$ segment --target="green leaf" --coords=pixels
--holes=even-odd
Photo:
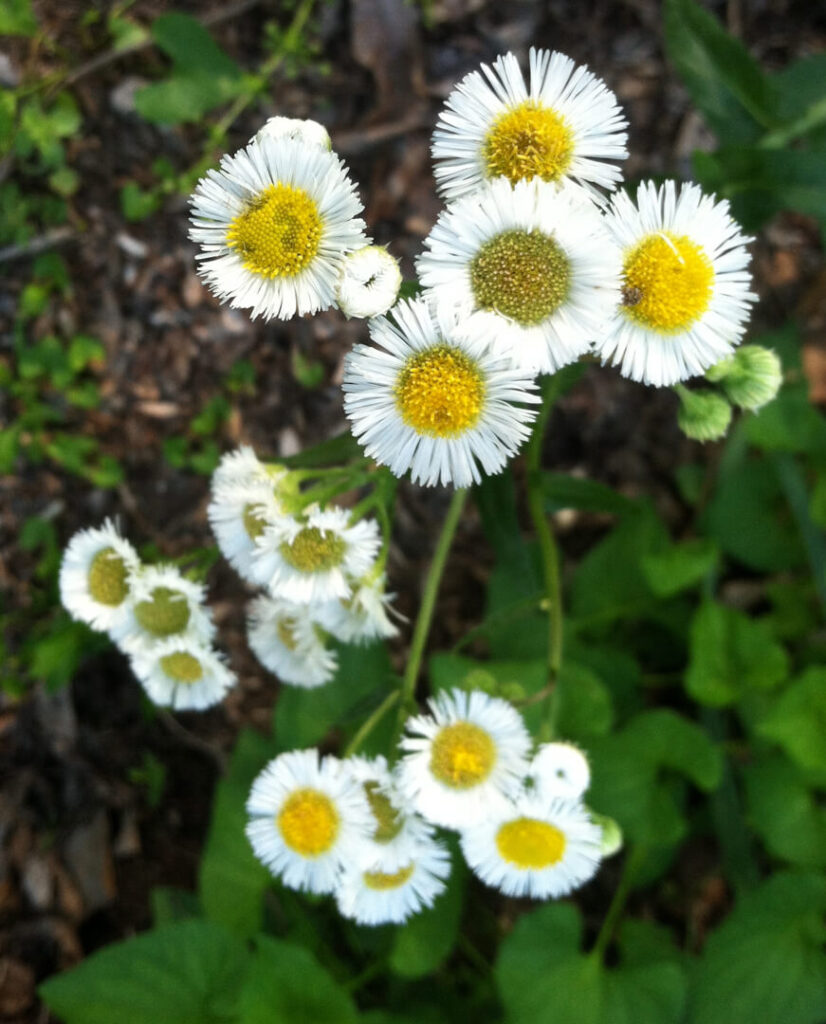
[[[101,342],[96,338],[82,334],[75,334],[69,343],[68,356],[69,366],[74,373],[78,373],[93,363],[102,363],[105,358],[105,350]]]
[[[495,973],[508,1024],[680,1024],[685,999],[686,981],[677,957],[661,955],[658,961],[637,963],[630,956],[616,968],[607,969],[595,955],[585,955],[580,952],[582,927],[575,905],[560,903],[545,906],[521,917],[501,947]]]
[[[435,971],[449,955],[457,941],[462,912],[467,873],[462,860],[454,853],[452,858],[453,866],[446,890],[437,898],[433,906],[415,915],[404,925],[397,929],[391,946],[389,964],[394,973],[405,978],[421,978]]]
[[[662,552],[643,556],[642,563],[643,572],[650,587],[655,594],[662,597],[669,597],[701,583],[717,564],[719,553],[716,545],[710,541],[698,537],[675,545]]]
[[[820,806],[799,770],[781,754],[755,761],[743,766],[750,822],[762,839],[770,853],[803,868],[826,868],[826,809]]]
[[[154,20],[151,30],[152,36],[160,49],[170,57],[175,65],[183,71],[198,71],[211,72],[218,76],[238,77],[241,73],[239,67],[217,44],[207,29],[195,17],[179,12],[174,12],[161,15]]]
[[[547,509],[551,512],[569,508],[595,512],[602,512],[620,516],[637,508],[639,504],[600,482],[567,474],[546,472],[541,475],[542,492],[544,496]]]
[[[356,1024],[358,1017],[355,1006],[349,996],[320,965],[306,949],[282,940],[261,936],[256,940],[256,951],[252,959],[241,994],[239,1024]]]
[[[200,903],[207,917],[241,935],[250,936],[260,931],[263,919],[263,896],[272,881],[269,872],[255,857],[245,834],[246,817],[245,806],[253,780],[263,769],[274,753],[273,742],[250,730],[243,730],[238,737],[228,772],[216,788],[208,836],[200,865],[199,880]]]
[[[688,1024],[731,1024],[735,1021],[758,1021],[762,1024],[819,1024],[826,1015],[826,960],[822,948],[824,938],[823,915],[826,910],[826,878],[805,874],[778,874],[742,899],[721,927],[711,934],[695,972],[689,998]]]
[[[776,125],[775,101],[770,81],[742,44],[726,32],[716,17],[691,0],[666,0],[664,7],[664,34],[669,58],[711,127],[719,136],[733,143],[747,143],[758,138],[762,129]]]
[[[610,693],[597,674],[589,668],[566,658],[557,681],[557,729],[560,737],[580,741],[587,744],[591,737],[608,734],[613,724],[614,716],[613,704]]]
[[[110,946],[94,954],[72,970],[48,980],[38,989],[46,1005],[66,1024],[223,1024],[236,1019],[238,997],[249,957],[243,942],[216,925],[202,920],[191,920],[169,925]]]
[[[788,657],[784,648],[774,640],[770,631],[764,624],[735,609],[708,600],[695,612],[690,631],[690,658],[685,677],[686,690],[699,702],[717,707],[735,703],[751,690],[769,690],[787,678],[789,669]]]
[[[279,692],[274,714],[274,733],[279,751],[312,746],[320,742],[334,725],[350,730],[360,722],[378,701],[373,699],[377,694],[381,700],[389,689],[396,685],[387,650],[383,643],[366,646],[338,645],[339,668],[333,680],[323,686],[309,690],[296,687],[284,687]]]
[[[752,444],[767,451],[806,452],[819,457],[826,454],[826,420],[812,405],[809,399],[807,384],[802,383],[785,386],[773,401],[746,420],[745,433]]]
[[[162,201],[161,196],[155,191],[141,189],[135,181],[129,181],[121,188],[120,197],[121,212],[128,221],[133,222],[142,220],[154,213],[160,206]]]
[[[778,698],[767,714],[757,723],[756,730],[758,734],[779,744],[801,768],[826,773],[826,668],[811,667],[796,679]]]
[[[45,683],[48,690],[55,691],[66,685],[71,681],[83,659],[91,653],[106,646],[108,640],[93,633],[85,624],[73,621],[61,614],[48,633],[37,638],[33,645],[29,667],[29,671],[32,677]]]
[[[159,886],[152,889],[150,897],[153,923],[157,927],[182,921],[200,917],[200,907],[197,897],[191,891],[168,886]]]
[[[39,29],[38,23],[31,9],[31,0],[5,0],[0,7],[0,35],[13,35],[32,36],[36,34]]]

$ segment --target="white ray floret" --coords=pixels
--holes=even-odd
[[[347,317],[368,318],[383,314],[393,306],[396,301],[402,281],[402,277],[398,262],[384,246],[372,245],[352,252],[345,259],[342,265],[336,294],[339,307]]]
[[[345,413],[351,421],[353,432],[371,458],[389,467],[398,477],[410,470],[413,481],[426,485],[449,484],[462,488],[500,471],[530,434],[530,426],[536,414],[531,405],[538,402],[532,375],[512,368],[510,358],[492,354],[485,339],[468,335],[456,311],[421,298],[397,303],[390,316],[369,321],[370,336],[378,347],[357,345],[346,359],[343,384]]]
[[[72,537],[63,554],[59,576],[61,602],[72,617],[100,631],[114,630],[126,621],[131,600],[130,578],[140,568],[140,558],[130,543],[122,538],[114,524],[107,519],[101,527],[81,530]]]
[[[349,597],[352,591],[351,580],[361,578],[372,566],[380,544],[380,536],[375,520],[364,519],[350,525],[349,514],[345,509],[331,506],[321,510],[313,507],[300,519],[285,517],[272,525],[268,525],[257,538],[252,570],[255,580],[268,588],[272,596],[302,604],[314,603]]]
[[[590,768],[587,759],[582,751],[573,744],[562,742],[554,742],[540,745],[532,761],[529,776],[533,783],[533,791],[541,798],[550,802],[557,799],[576,800],[581,798],[590,785]]]
[[[420,910],[432,906],[435,899],[443,890],[451,869],[450,856],[446,848],[434,839],[428,839],[416,845],[409,860],[394,871],[364,869],[350,864],[342,874],[336,893],[337,905],[342,915],[364,925],[375,926],[387,923],[401,924]]]
[[[330,681],[338,669],[337,653],[328,649],[317,625],[309,615],[307,606],[295,604],[261,595],[252,600],[249,606],[247,623],[248,643],[261,664],[286,684],[306,688],[314,688]]]
[[[362,788],[333,756],[320,760],[316,750],[286,752],[274,759],[254,781],[246,807],[249,817],[246,832],[256,855],[288,887],[320,894],[333,892],[337,885],[342,867],[351,863],[362,841],[371,829],[371,812]]]
[[[243,445],[238,448],[228,452],[223,455],[211,478],[211,488],[215,488],[232,484],[240,484],[244,485],[265,481],[269,478],[269,470],[267,465],[260,461],[252,447]]]
[[[406,802],[398,787],[396,777],[389,769],[385,758],[380,756],[375,758],[353,757],[344,760],[343,765],[363,787],[371,809],[374,825],[372,833],[363,843],[358,853],[356,866],[365,870],[393,873],[410,863],[419,848],[427,845],[433,839],[433,827],[422,818],[405,807]]]
[[[521,716],[508,702],[477,691],[468,692],[456,689],[442,692],[429,701],[430,714],[408,719],[400,745],[405,753],[398,766],[399,789],[417,812],[430,822],[450,828],[463,828],[475,823],[491,813],[492,809],[520,791],[528,768],[527,756],[530,740]]]
[[[224,157],[219,170],[210,170],[198,185],[192,197],[190,237],[201,245],[199,272],[216,296],[236,307],[249,309],[252,317],[288,319],[298,314],[313,313],[333,306],[340,266],[347,253],[366,244],[360,203],[342,162],[331,152],[295,139],[262,137],[236,154]]]
[[[396,625],[389,619],[388,606],[394,595],[385,593],[386,579],[382,572],[377,578],[364,580],[354,585],[351,597],[318,605],[316,612],[318,623],[337,639],[344,643],[366,643],[395,636],[398,632]]]
[[[756,296],[750,291],[749,254],[745,246],[750,242],[730,215],[728,202],[704,195],[696,184],[677,186],[671,180],[658,187],[652,182],[644,182],[637,188],[636,203],[625,193],[616,193],[606,214],[606,225],[622,254],[622,298],[595,349],[603,361],[618,365],[623,376],[657,386],[670,385],[699,374],[729,355],[742,337]]]
[[[207,514],[220,551],[241,576],[253,582],[253,556],[256,550],[256,540],[268,525],[274,525],[288,513],[277,497],[277,480],[273,477],[248,482],[229,482],[213,485]]]
[[[627,123],[612,91],[584,66],[577,66],[564,54],[531,47],[529,59],[529,80],[526,84],[515,54],[509,53],[467,75],[448,98],[433,135],[434,172],[439,190],[449,201],[471,193],[492,178],[505,175],[511,182],[536,177],[553,183],[571,179],[586,185],[613,189],[622,178],[617,163],[627,157]]]
[[[601,829],[591,819],[586,809],[577,802],[559,800],[551,804],[534,796],[523,795],[508,807],[493,808],[485,818],[462,833],[461,848],[468,865],[487,884],[510,896],[544,899],[561,897],[580,887],[595,874],[601,860]]]
[[[129,578],[132,597],[124,620],[111,630],[110,634],[117,644],[130,655],[172,637],[186,638],[206,647],[212,642],[215,631],[210,612],[205,604],[206,592],[204,586],[185,577],[177,567],[164,564],[144,567]]]
[[[275,141],[287,139],[299,142],[306,146],[316,147],[328,151],[332,148],[330,136],[325,127],[315,120],[275,116],[268,119],[260,130],[250,139],[250,143],[260,141],[266,137]]]
[[[174,636],[148,647],[136,649],[131,658],[132,669],[149,697],[155,704],[179,710],[201,710],[219,703],[237,680],[217,652],[186,636],[178,638]]]
[[[521,181],[514,186],[500,178],[446,207],[425,242],[426,250],[416,261],[421,283],[440,305],[455,306],[470,330],[484,336],[496,354],[510,357],[514,366],[531,373],[551,373],[587,352],[615,311],[619,301],[620,255],[597,208],[573,185],[559,189],[541,180]]]

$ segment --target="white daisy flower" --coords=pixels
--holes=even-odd
[[[383,572],[378,578],[365,580],[354,587],[351,597],[318,605],[316,612],[317,621],[328,632],[343,643],[367,643],[395,636],[399,631],[388,615],[388,606],[393,596],[385,593],[386,578]]]
[[[573,744],[562,742],[555,742],[540,745],[531,763],[529,776],[533,784],[533,791],[542,799],[550,801],[557,799],[578,800],[587,790],[590,784],[590,769],[588,761],[582,751]]]
[[[267,525],[257,538],[252,570],[255,580],[268,588],[273,596],[301,604],[314,603],[349,597],[352,591],[351,579],[360,579],[372,565],[380,545],[380,534],[375,520],[364,519],[350,526],[348,510],[336,507],[313,508],[301,519],[285,517],[272,525]]]
[[[228,485],[239,484],[243,485],[265,481],[269,478],[269,467],[258,458],[251,446],[242,445],[237,449],[228,452],[223,455],[211,478],[211,485],[213,489]],[[283,468],[277,467],[278,471]]]
[[[461,848],[467,863],[481,880],[510,896],[544,899],[564,896],[585,883],[596,873],[601,857],[601,830],[590,818],[585,808],[579,803],[559,800],[551,804],[534,796],[522,795],[512,806],[491,808],[484,818],[464,831],[461,837]]]
[[[749,256],[745,246],[750,242],[730,215],[728,202],[704,195],[696,184],[683,185],[680,192],[671,180],[658,188],[653,182],[642,182],[637,191],[637,206],[625,192],[616,193],[604,220],[622,254],[622,300],[597,343],[596,350],[604,361],[619,365],[622,375],[657,386],[671,385],[700,373],[729,355],[744,333],[755,295],[750,291]]]
[[[404,799],[384,757],[375,758],[353,757],[344,760],[343,766],[363,787],[373,816],[374,826],[372,834],[364,841],[357,856],[357,866],[364,869],[392,873],[410,863],[418,850],[432,840],[434,828],[418,815],[404,812]]]
[[[140,567],[140,558],[129,542],[122,538],[114,524],[107,519],[102,527],[82,530],[73,536],[63,554],[59,577],[61,602],[72,617],[102,632],[114,629],[125,621],[130,603],[130,578]]]
[[[274,759],[254,781],[246,807],[250,819],[245,830],[256,855],[287,887],[321,894],[334,892],[343,866],[352,863],[361,842],[371,827],[371,813],[361,785],[342,769],[341,762],[333,757],[325,757],[319,762],[318,750],[287,752]]]
[[[400,924],[422,909],[432,906],[435,899],[443,890],[451,869],[450,855],[443,845],[432,839],[418,845],[410,859],[394,871],[366,870],[353,864],[348,865],[341,877],[336,893],[337,906],[342,915],[364,925],[375,926],[387,923]]]
[[[408,720],[401,746],[405,753],[398,766],[399,789],[417,812],[432,823],[454,829],[466,827],[489,815],[494,807],[519,792],[528,769],[527,754],[531,741],[521,716],[508,702],[477,691],[468,692],[455,689],[441,692],[429,702],[430,716],[415,716]]]
[[[343,164],[333,153],[291,138],[273,139],[265,136],[237,153],[223,158],[220,170],[210,170],[199,183],[193,195],[190,238],[202,245],[200,274],[219,300],[230,300],[232,307],[249,308],[253,317],[288,319],[298,314],[313,313],[333,306],[340,265],[346,253],[365,244],[364,223],[358,216],[362,208]]]
[[[527,87],[516,57],[511,52],[467,75],[448,98],[433,135],[434,172],[439,190],[449,201],[473,192],[488,180],[504,175],[513,185],[521,179],[537,178],[554,183],[570,178],[587,185],[598,185],[612,190],[621,179],[621,172],[614,162],[627,158],[627,123],[615,97],[602,80],[563,54],[530,48],[530,83]]]
[[[314,688],[330,681],[338,669],[337,653],[327,648],[318,627],[309,616],[307,606],[274,599],[261,595],[252,600],[248,609],[247,629],[249,645],[262,665],[286,684],[306,688]]]
[[[345,257],[341,269],[336,294],[339,307],[347,317],[367,318],[383,314],[395,304],[402,281],[402,277],[398,262],[384,246],[372,245],[355,251]]]
[[[131,658],[132,669],[149,697],[155,704],[179,710],[200,710],[219,703],[227,692],[236,683],[236,678],[217,653],[193,639],[185,635],[181,637],[173,636],[150,647],[136,649]]]
[[[424,298],[398,302],[390,318],[377,318],[369,322],[370,337],[380,348],[357,345],[344,361],[344,407],[354,433],[369,456],[401,477],[410,469],[413,482],[429,485],[440,483],[463,487],[480,482],[482,474],[498,473],[527,437],[536,412],[525,404],[538,402],[532,375],[511,368],[510,359],[492,354],[483,338],[468,336],[456,312],[445,306],[437,309]]]
[[[246,482],[223,483],[213,487],[207,514],[220,551],[241,576],[253,582],[253,556],[256,550],[256,540],[263,532],[267,525],[274,525],[288,513],[278,498],[277,477]]]
[[[190,639],[204,646],[209,645],[216,631],[205,602],[205,587],[185,577],[178,568],[172,565],[145,566],[129,578],[132,596],[124,620],[110,630],[111,637],[127,653],[132,654],[172,637]]]
[[[551,373],[586,353],[619,303],[620,256],[597,208],[574,187],[559,189],[539,179],[518,182],[513,188],[507,180],[499,179],[446,207],[425,242],[428,251],[418,257],[417,268],[422,285],[431,291],[440,305],[457,306],[463,319],[473,314],[468,328],[483,333],[496,354],[510,356],[514,366],[531,373]]]
[[[282,116],[275,116],[268,119],[260,130],[250,139],[250,143],[260,141],[265,138],[276,140],[282,140],[287,139],[299,142],[306,146],[315,147],[328,151],[332,148],[331,138],[325,127],[318,122],[311,119],[290,118]]]

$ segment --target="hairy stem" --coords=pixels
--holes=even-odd
[[[386,714],[400,698],[400,690],[392,690],[382,702],[363,723],[344,750],[343,757],[349,757],[357,753],[361,746]]]

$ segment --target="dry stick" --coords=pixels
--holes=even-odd
[[[0,249],[0,263],[13,261],[19,259],[27,258],[71,241],[76,235],[74,229],[68,226],[62,226],[46,232],[23,243],[10,245]]]

